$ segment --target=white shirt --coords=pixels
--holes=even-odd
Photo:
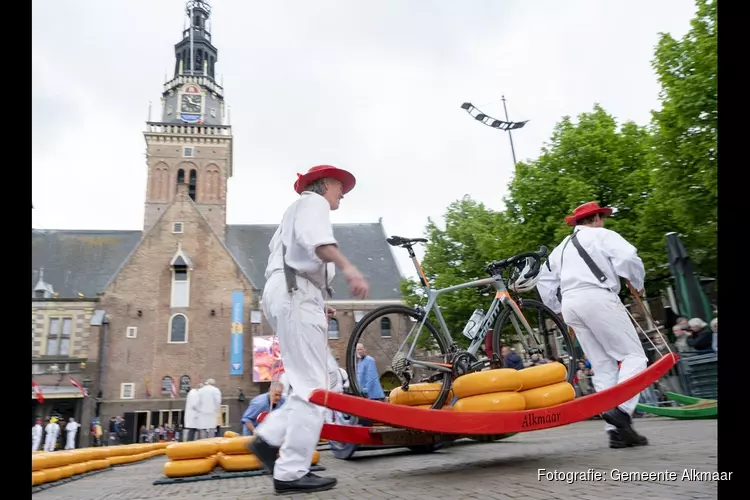
[[[80,424],[76,422],[69,422],[66,426],[66,431],[69,432],[77,432],[79,427],[80,427]]]
[[[35,438],[41,438],[43,431],[42,426],[39,424],[35,424],[32,428],[32,437]]]
[[[56,436],[60,433],[60,428],[58,424],[56,423],[48,423],[45,428],[45,432],[46,432],[48,436]]]
[[[334,237],[332,225],[330,221],[330,204],[325,198],[318,194],[310,192],[303,192],[300,197],[287,209],[280,224],[269,245],[270,254],[265,276],[267,280],[273,272],[283,270],[283,254],[282,241],[288,251],[285,256],[287,265],[299,272],[307,275],[319,285],[330,284],[335,272],[335,265],[328,263],[328,276],[329,282],[325,284],[325,276],[326,264],[316,255],[315,250],[320,246],[338,243]]]
[[[579,254],[573,242],[566,245],[572,234],[564,239],[550,254],[547,261],[541,268],[537,288],[544,303],[557,313],[561,313],[561,305],[556,295],[558,285],[563,295],[568,291],[588,287],[598,287],[620,293],[620,277],[628,279],[636,290],[642,290],[644,285],[645,271],[642,261],[637,254],[637,249],[616,232],[607,229],[584,226],[576,226],[575,231],[579,233],[577,239],[583,248],[608,279],[603,284],[598,280]],[[565,250],[560,270],[563,247]]]

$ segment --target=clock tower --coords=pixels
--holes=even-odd
[[[214,47],[210,30],[211,7],[206,0],[188,0],[186,6],[186,26],[181,39],[175,46],[175,61],[174,76],[164,84],[161,100],[161,117],[159,121],[149,121],[144,135],[146,140],[148,176],[144,220],[144,231],[149,229],[174,199],[181,185],[186,188],[189,196],[223,241],[225,234],[227,181],[232,174],[232,133],[226,119],[224,89],[215,81],[215,71],[219,51]]]

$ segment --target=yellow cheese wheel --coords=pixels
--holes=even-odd
[[[227,431],[224,433],[224,437],[226,438],[237,437],[241,435],[236,432],[232,431]]]
[[[72,477],[75,473],[75,466],[73,465],[65,465],[67,466],[60,467],[61,474],[61,478],[64,479]]]
[[[390,392],[389,401],[392,404],[413,406],[428,405],[432,405],[437,399],[440,394],[442,383],[417,383],[409,385],[409,390],[405,391],[400,387],[395,388]],[[452,399],[452,393],[449,393],[448,400]]]
[[[534,409],[545,408],[567,402],[575,399],[575,389],[569,382],[560,382],[559,383],[527,390],[519,393],[525,400],[526,409]]]
[[[89,462],[83,462],[72,465],[74,469],[74,474],[77,475],[83,474],[87,472],[88,472],[88,468],[87,463]]]
[[[507,368],[503,368],[471,373],[458,377],[453,384],[453,392],[457,398],[465,398],[483,394],[487,394],[508,391],[519,391],[522,385],[518,370]]]
[[[47,483],[51,483],[60,480],[62,477],[62,473],[61,469],[57,467],[46,469],[43,471],[45,474],[45,478]]]
[[[92,453],[92,458],[89,460],[100,460],[105,459],[109,457],[109,453],[110,447],[98,447],[100,448],[95,448]]]
[[[91,470],[99,470],[107,468],[111,466],[108,458],[106,459],[102,459],[91,461],[89,463],[92,468]]]
[[[169,461],[164,464],[163,471],[164,475],[170,478],[185,477],[203,475],[207,474],[213,470],[214,466],[214,460],[207,456],[206,458],[188,459]]]
[[[224,438],[219,445],[219,451],[226,455],[241,455],[250,453],[249,447],[253,437],[251,436],[240,436],[242,437]]]
[[[519,390],[523,391],[536,388],[555,384],[566,380],[567,376],[567,369],[562,363],[556,362],[552,362],[544,364],[530,367],[518,371],[521,378],[522,386]]]
[[[516,392],[495,392],[497,393],[483,394],[460,399],[454,404],[455,411],[462,412],[484,412],[507,411],[520,411],[525,409],[525,398]]]
[[[427,404],[428,405],[417,405],[413,407],[427,409],[431,409],[431,405]],[[453,410],[453,407],[451,406],[447,406],[447,402],[445,407],[444,405],[440,410],[449,410],[449,411]]]
[[[32,471],[40,471],[44,469],[51,468],[53,463],[50,459],[48,453],[43,453],[45,454],[40,454],[36,456],[32,456]]]
[[[110,457],[107,459],[110,465],[121,465],[136,462],[140,460],[139,455],[123,455],[119,456]]]
[[[166,449],[167,456],[172,460],[186,460],[204,458],[208,457],[213,454],[217,453],[219,449],[219,443],[208,439],[189,442],[177,443],[170,444]]]
[[[44,471],[32,471],[32,486],[35,486],[43,484],[47,481],[46,479],[46,475]]]
[[[255,455],[249,454],[242,454],[222,455],[218,457],[218,460],[220,467],[227,471],[249,471],[262,469],[263,465]]]

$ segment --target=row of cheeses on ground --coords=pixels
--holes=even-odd
[[[110,447],[85,448],[66,451],[45,452],[37,451],[32,453],[32,486],[55,482],[64,479],[113,466],[132,463],[165,454],[165,450],[171,443],[136,444]]]
[[[518,370],[507,368],[495,369],[472,373],[458,377],[454,381],[445,404],[442,409],[455,411],[472,412],[517,411],[551,407],[575,399],[575,389],[567,380],[567,371],[563,363],[553,362]],[[438,399],[442,383],[418,383],[409,385],[407,392],[399,387],[391,391],[388,399],[391,404],[414,406],[428,408]],[[449,406],[454,397],[458,399],[453,405]]]
[[[163,471],[165,476],[172,478],[202,475],[210,473],[217,465],[228,472],[261,470],[263,466],[259,459],[249,451],[249,447],[253,437],[249,436],[238,436],[235,432],[228,431],[223,438],[213,438],[190,442],[170,444],[166,449],[166,453],[170,460],[164,464]],[[319,451],[314,451],[312,459],[312,465],[316,465],[320,459]]]

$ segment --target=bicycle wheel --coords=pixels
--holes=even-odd
[[[542,351],[541,355],[546,359],[553,357],[561,361],[567,369],[567,381],[572,384],[577,370],[577,361],[573,343],[571,339],[567,325],[549,308],[541,302],[529,299],[523,299],[518,301],[519,308],[531,327],[536,343]],[[508,307],[504,309],[497,319],[493,332],[493,352],[500,353],[501,345],[510,345],[516,342],[518,335],[511,319],[512,308]],[[535,343],[527,337],[526,341],[532,349]],[[518,322],[521,331],[528,335],[523,326]]]
[[[422,318],[416,310],[402,305],[390,305],[375,309],[366,314],[355,327],[349,340],[346,353],[346,363],[350,384],[350,391],[357,396],[365,398],[357,376],[357,345],[361,343],[375,360],[383,389],[386,393],[408,382],[412,384],[429,380],[441,384],[440,392],[431,407],[437,409],[443,406],[451,388],[452,375],[411,363],[406,362],[406,357],[417,334],[419,336],[411,360],[446,364],[448,347],[439,332],[429,320],[425,321],[423,328],[419,328]]]

